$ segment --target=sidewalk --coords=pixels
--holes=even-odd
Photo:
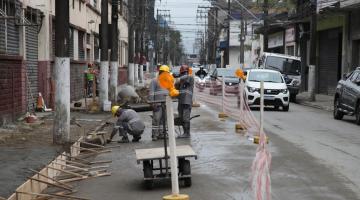
[[[332,112],[333,110],[333,105],[334,97],[329,95],[317,94],[316,95],[316,101],[310,101],[308,92],[304,92],[299,94],[298,93],[296,103],[306,106],[324,110]]]

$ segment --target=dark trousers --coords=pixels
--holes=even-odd
[[[179,117],[182,121],[184,132],[184,134],[190,134],[190,117],[192,106],[193,105],[184,104],[180,104],[179,103],[178,108]]]
[[[90,96],[91,95],[93,91],[92,92],[93,88],[93,80],[88,80],[87,83],[87,95]]]
[[[157,137],[163,134],[163,125],[165,116],[163,114],[163,107],[160,105],[156,105],[158,106],[154,106],[153,112],[152,125],[152,135],[153,137]]]

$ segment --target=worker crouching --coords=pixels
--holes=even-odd
[[[111,142],[113,137],[115,136],[118,131],[119,131],[119,136],[121,136],[122,137],[119,143],[128,143],[129,141],[128,134],[133,136],[132,142],[139,142],[143,133],[145,128],[145,124],[144,123],[139,116],[134,110],[130,109],[123,109],[118,106],[113,106],[112,109],[112,113],[114,117],[118,117],[118,119],[112,132],[110,138],[107,142]]]

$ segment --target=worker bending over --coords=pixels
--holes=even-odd
[[[166,99],[166,95],[168,94],[168,91],[160,87],[159,83],[158,78],[153,78],[150,84],[149,92],[149,96],[148,98],[149,102],[152,106],[153,113],[152,124],[152,140],[155,141],[164,137],[162,132],[163,130],[163,123],[161,122],[165,122],[165,117],[163,113],[166,113],[165,106],[162,106],[162,103],[164,103]],[[168,66],[164,65],[163,65],[159,67],[159,75],[164,72],[166,72],[170,73],[170,70]]]
[[[134,110],[130,109],[123,109],[118,106],[113,106],[112,109],[112,113],[114,117],[118,117],[118,119],[112,132],[110,138],[107,142],[109,143],[111,142],[113,137],[116,135],[117,131],[119,131],[119,136],[123,137],[122,138],[119,142],[120,143],[128,143],[129,141],[128,134],[132,135],[133,137],[132,142],[137,142],[140,140],[145,128],[145,124],[144,123],[139,116]]]
[[[184,131],[184,134],[179,136],[181,138],[186,138],[190,137],[190,116],[192,107],[193,99],[193,95],[194,79],[189,72],[189,66],[187,65],[182,65],[180,69],[180,77],[176,84],[176,88],[178,89],[180,94],[178,98],[178,109],[179,117],[182,122],[183,127]]]

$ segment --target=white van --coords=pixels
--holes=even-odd
[[[267,69],[276,70],[280,72],[281,72],[284,77],[285,81],[290,93],[290,98],[291,102],[296,100],[296,96],[299,92],[299,90],[301,86],[301,61],[300,57],[292,56],[283,54],[271,53],[267,53],[265,52],[261,57],[258,64],[258,68],[263,69]]]

